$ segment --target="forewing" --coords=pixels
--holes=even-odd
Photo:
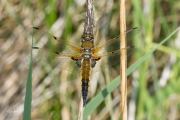
[[[129,30],[128,30],[120,35],[112,39],[105,41],[107,42],[102,43],[99,45],[93,48],[93,53],[96,54],[99,52],[103,51],[107,51],[108,52],[120,49],[120,39],[126,35],[126,41],[129,41],[133,39],[133,36],[137,34],[140,30],[140,29],[136,27],[134,28],[133,28]]]
[[[49,49],[55,51],[61,52],[65,50],[67,50],[65,51],[71,50],[71,52],[74,52],[81,53],[81,48],[77,46],[70,42],[67,41],[69,40],[64,40],[55,36],[54,36],[46,31],[40,28],[36,27],[31,27],[33,28],[29,28],[26,30],[30,33],[29,34],[33,36],[34,44],[36,44],[32,46],[34,47],[34,46],[36,47],[38,43],[38,47],[46,47],[46,49]]]
[[[45,31],[42,29],[35,27],[33,27],[28,29],[29,34],[31,34],[33,38],[34,44],[32,47],[33,57],[37,60],[39,60],[46,63],[51,65],[53,67],[57,67],[63,70],[72,71],[72,70],[74,67],[78,69],[76,63],[77,62],[71,59],[74,58],[79,58],[81,54],[81,48],[76,46],[75,45],[71,43],[58,38]]]

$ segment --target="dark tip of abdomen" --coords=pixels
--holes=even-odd
[[[89,80],[82,80],[82,94],[83,104],[83,108],[86,104],[88,92],[88,90],[89,84],[88,86]]]

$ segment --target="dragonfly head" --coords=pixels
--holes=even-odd
[[[89,33],[85,33],[82,35],[82,39],[81,42],[88,41],[94,42],[92,41],[94,41],[94,37],[93,34]]]

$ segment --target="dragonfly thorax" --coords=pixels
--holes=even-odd
[[[83,48],[82,50],[84,54],[92,54],[92,49],[90,48]]]
[[[82,48],[82,59],[89,59],[90,60],[92,56],[92,49],[90,48]]]
[[[82,58],[88,60],[90,60],[92,56],[91,54],[82,54]]]

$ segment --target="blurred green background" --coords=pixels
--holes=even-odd
[[[22,110],[24,102],[25,90],[28,72],[29,60],[29,50],[31,47],[31,36],[26,34],[27,28],[34,26],[39,26],[52,34],[65,40],[73,41],[75,44],[80,45],[80,39],[83,32],[83,25],[85,21],[85,0],[49,0],[45,1],[41,0],[22,1],[18,0],[1,0],[0,3],[0,81],[0,119],[17,120],[22,119]],[[128,78],[128,120],[179,120],[180,118],[180,61],[180,30],[172,37],[162,46],[143,62]],[[74,68],[72,72],[63,71],[59,69],[54,65],[39,61],[33,59],[32,102],[32,120],[49,120],[71,120],[76,118],[78,114],[81,91],[81,81],[80,74]],[[128,60],[129,66],[139,59],[179,27],[180,21],[180,0],[144,0],[138,1],[136,0],[126,1],[126,13],[127,29],[135,27],[139,27],[140,31],[132,39],[129,43],[135,46],[135,50]],[[95,42],[106,40],[113,38],[119,35],[119,0],[94,0],[95,24]],[[119,106],[120,104],[120,87],[118,87],[92,112],[91,119],[96,120],[107,120],[112,119],[116,120],[121,118]],[[113,79],[119,75],[119,65],[110,68],[106,71],[98,72],[92,75],[89,91],[89,100],[106,87]]]

